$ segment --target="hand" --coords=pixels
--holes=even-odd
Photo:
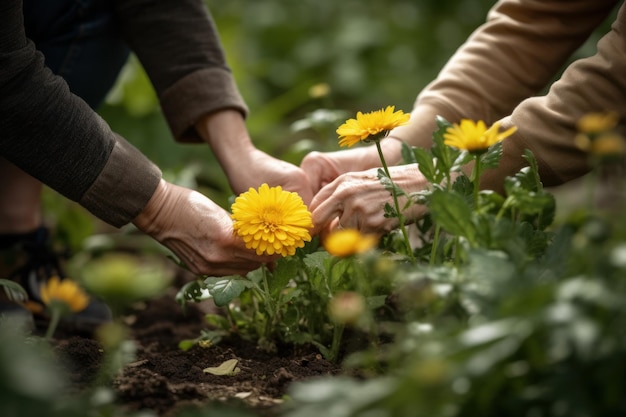
[[[350,172],[340,175],[332,182],[321,189],[314,197],[310,207],[315,227],[314,233],[320,233],[324,234],[337,227],[358,229],[362,233],[382,235],[398,227],[399,223],[397,218],[384,218],[384,207],[387,202],[393,206],[393,199],[390,192],[384,188],[377,176],[378,169],[374,168],[366,171]],[[389,167],[392,180],[407,193],[416,192],[428,187],[428,183],[419,170],[416,164]],[[407,223],[423,216],[426,208],[413,203],[404,213]],[[401,209],[406,202],[406,197],[402,197],[399,200]]]
[[[241,164],[246,169],[240,169],[236,175],[229,176],[229,180],[233,191],[237,194],[247,191],[250,187],[257,188],[265,182],[271,187],[280,185],[285,190],[298,193],[303,200],[305,204],[309,204],[313,197],[313,190],[305,173],[302,169],[292,164],[273,157],[260,150],[255,148],[249,150],[246,155],[242,155]]]
[[[364,171],[381,165],[379,156],[375,146],[367,146],[332,152],[311,152],[304,157],[300,165],[306,174],[311,185],[314,193],[316,193],[323,187],[334,181],[338,177],[342,174],[351,172]],[[386,139],[381,142],[381,146],[388,164],[392,165],[396,163],[401,159],[399,158],[401,144],[398,140]]]
[[[256,189],[265,182],[270,186],[279,186],[288,191],[297,192],[307,205],[313,197],[313,190],[304,171],[297,166],[273,157],[256,148],[250,139],[243,117],[240,113],[234,110],[223,110],[205,116],[198,121],[195,126],[200,135],[210,146],[228,178],[231,187],[234,193],[239,194],[246,191],[251,187]]]
[[[193,273],[217,276],[244,274],[276,259],[276,256],[259,256],[252,250],[246,248],[242,240],[234,234],[231,219],[227,212],[200,193],[168,183],[162,180],[150,201],[133,222],[138,228],[174,252]]]

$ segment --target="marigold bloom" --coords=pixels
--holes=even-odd
[[[503,132],[499,132],[500,126],[500,122],[496,122],[488,129],[482,120],[475,122],[464,118],[459,124],[455,124],[447,129],[444,135],[444,143],[449,146],[472,153],[480,153],[486,151],[490,146],[503,140],[507,137],[514,133],[518,128],[512,127]]]
[[[378,134],[409,123],[410,114],[406,114],[400,110],[395,112],[395,106],[387,106],[385,110],[380,110],[367,113],[358,112],[356,119],[349,119],[335,131],[340,137],[339,145],[349,147],[372,136],[378,135]]]
[[[313,226],[311,214],[301,198],[297,193],[285,191],[279,186],[270,188],[267,184],[263,184],[258,190],[251,188],[237,197],[232,207],[232,218],[234,222],[234,230],[244,241],[247,248],[255,250],[258,255],[266,254],[270,255],[277,254],[284,256],[293,255],[296,249],[304,246],[304,242],[312,240],[309,231]]]
[[[580,132],[592,134],[606,132],[616,127],[619,120],[619,115],[615,112],[607,112],[603,113],[589,113],[580,118],[577,124],[577,128]]]
[[[50,305],[56,302],[65,304],[73,312],[79,312],[83,310],[88,306],[89,298],[85,292],[73,281],[66,279],[62,280],[58,277],[55,276],[50,278],[47,283],[42,284],[40,288],[40,293],[43,303],[49,306]]]
[[[372,235],[363,235],[358,230],[352,229],[341,229],[333,232],[326,238],[323,244],[325,248],[331,255],[339,257],[345,257],[368,251],[377,245],[378,241],[377,237]]]

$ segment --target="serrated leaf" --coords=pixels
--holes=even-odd
[[[429,182],[434,183],[439,183],[443,176],[441,175],[437,175],[437,173],[432,155],[427,151],[423,149],[419,148],[414,148],[413,151],[414,158],[417,164],[420,171]]]
[[[416,163],[417,162],[415,158],[414,152],[412,147],[405,142],[402,142],[401,148],[401,152],[402,158],[403,163],[408,164]]]
[[[216,305],[219,306],[225,306],[238,297],[246,288],[250,288],[254,286],[252,282],[244,278],[237,276],[232,276],[230,277],[217,278],[213,277],[205,279],[205,284],[207,289],[213,298]]]
[[[472,210],[465,198],[453,192],[446,192],[439,190],[435,190],[430,198],[429,205],[430,211],[434,221],[450,233],[454,235],[466,237],[470,242],[474,242],[476,232],[472,220]]]
[[[395,190],[396,196],[401,196],[406,194],[404,190],[395,184],[392,180],[384,171],[385,170],[378,168],[378,178],[385,189],[392,194]]]
[[[296,257],[284,257],[277,261],[271,277],[268,283],[270,291],[273,296],[277,296],[296,275],[298,273],[299,261]]]

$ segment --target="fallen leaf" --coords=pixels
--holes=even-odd
[[[236,359],[231,359],[224,362],[220,365],[216,367],[209,367],[204,369],[203,372],[208,373],[215,375],[222,375],[231,376],[235,375],[240,372],[240,368],[236,367],[238,360]]]

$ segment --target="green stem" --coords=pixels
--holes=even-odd
[[[475,209],[478,210],[479,206],[479,195],[481,167],[481,156],[482,155],[478,154],[474,156],[475,162],[473,174],[474,189],[474,193]]]
[[[440,235],[440,231],[441,227],[438,223],[435,227],[435,232],[432,244],[430,259],[430,263],[429,261],[430,267],[434,265],[436,261],[439,242]]]
[[[274,324],[276,313],[269,288],[267,277],[267,268],[264,263],[262,267],[262,272],[263,290],[262,292],[266,307],[266,311],[268,314],[268,319],[266,323],[265,333],[265,337],[268,338],[271,333],[272,328]]]
[[[51,340],[60,320],[62,313],[61,309],[53,306],[53,308],[51,308],[51,318],[46,332],[45,337],[47,340]]]
[[[391,182],[392,183],[392,187],[391,191],[394,203],[395,208],[398,218],[400,226],[400,229],[402,233],[407,250],[409,258],[413,264],[415,262],[413,252],[405,225],[405,219],[403,214],[401,213],[399,205],[398,198],[395,188],[395,184],[394,184],[384,157],[380,143],[380,140],[375,140],[376,147],[385,173]]]
[[[345,325],[343,324],[336,323],[334,327],[333,333],[333,337],[329,354],[328,360],[333,363],[337,360],[338,356]]]

